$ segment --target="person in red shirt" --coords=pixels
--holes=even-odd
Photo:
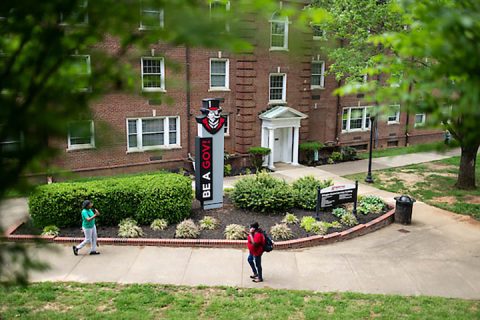
[[[251,224],[248,236],[247,246],[249,250],[248,262],[254,274],[251,277],[253,282],[263,282],[261,259],[265,242],[265,238],[259,226],[258,222],[254,222],[256,223]]]

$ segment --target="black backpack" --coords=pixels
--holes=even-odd
[[[272,240],[268,235],[266,232],[267,231],[262,230],[262,234],[263,234],[265,239],[265,243],[263,248],[264,252],[271,252],[273,249],[274,244]]]

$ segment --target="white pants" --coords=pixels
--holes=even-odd
[[[90,242],[91,244],[91,252],[95,252],[97,249],[97,232],[96,227],[94,224],[93,228],[82,228],[84,232],[85,237],[84,241],[77,246],[77,250],[83,248],[86,244]]]

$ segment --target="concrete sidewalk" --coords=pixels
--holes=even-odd
[[[184,285],[223,285],[245,287],[262,287],[326,291],[352,291],[356,292],[413,295],[427,295],[473,299],[480,299],[480,222],[417,202],[414,206],[412,225],[408,226],[394,224],[368,235],[339,243],[301,250],[275,251],[265,254],[263,261],[265,282],[259,285],[251,282],[246,250],[230,249],[175,248],[155,247],[101,246],[99,256],[83,255],[87,248],[78,256],[73,255],[71,246],[51,245],[47,248],[37,248],[30,244],[33,255],[51,264],[51,269],[46,272],[32,274],[32,281],[62,281],[140,283],[154,283]],[[330,169],[286,166],[272,174],[290,181],[305,175],[313,175],[323,179],[332,178],[337,183],[346,181]],[[26,201],[20,200],[8,200],[0,208],[4,224],[27,215]],[[361,183],[358,191],[362,194],[374,194],[392,202],[395,194],[376,189]],[[410,156],[401,161],[398,157],[394,163],[412,161]],[[226,185],[236,180],[227,178]]]

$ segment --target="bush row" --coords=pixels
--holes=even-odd
[[[141,224],[149,224],[155,219],[165,219],[172,224],[182,221],[190,215],[192,203],[192,187],[190,178],[176,174],[164,173],[154,175],[134,177],[114,178],[87,182],[57,183],[38,187],[29,198],[29,209],[34,224],[42,228],[48,225],[55,225],[59,227],[81,226],[81,204],[86,199],[93,201],[95,207],[101,212],[101,217],[97,221],[98,225],[110,226],[117,225],[122,219],[133,218]]]

